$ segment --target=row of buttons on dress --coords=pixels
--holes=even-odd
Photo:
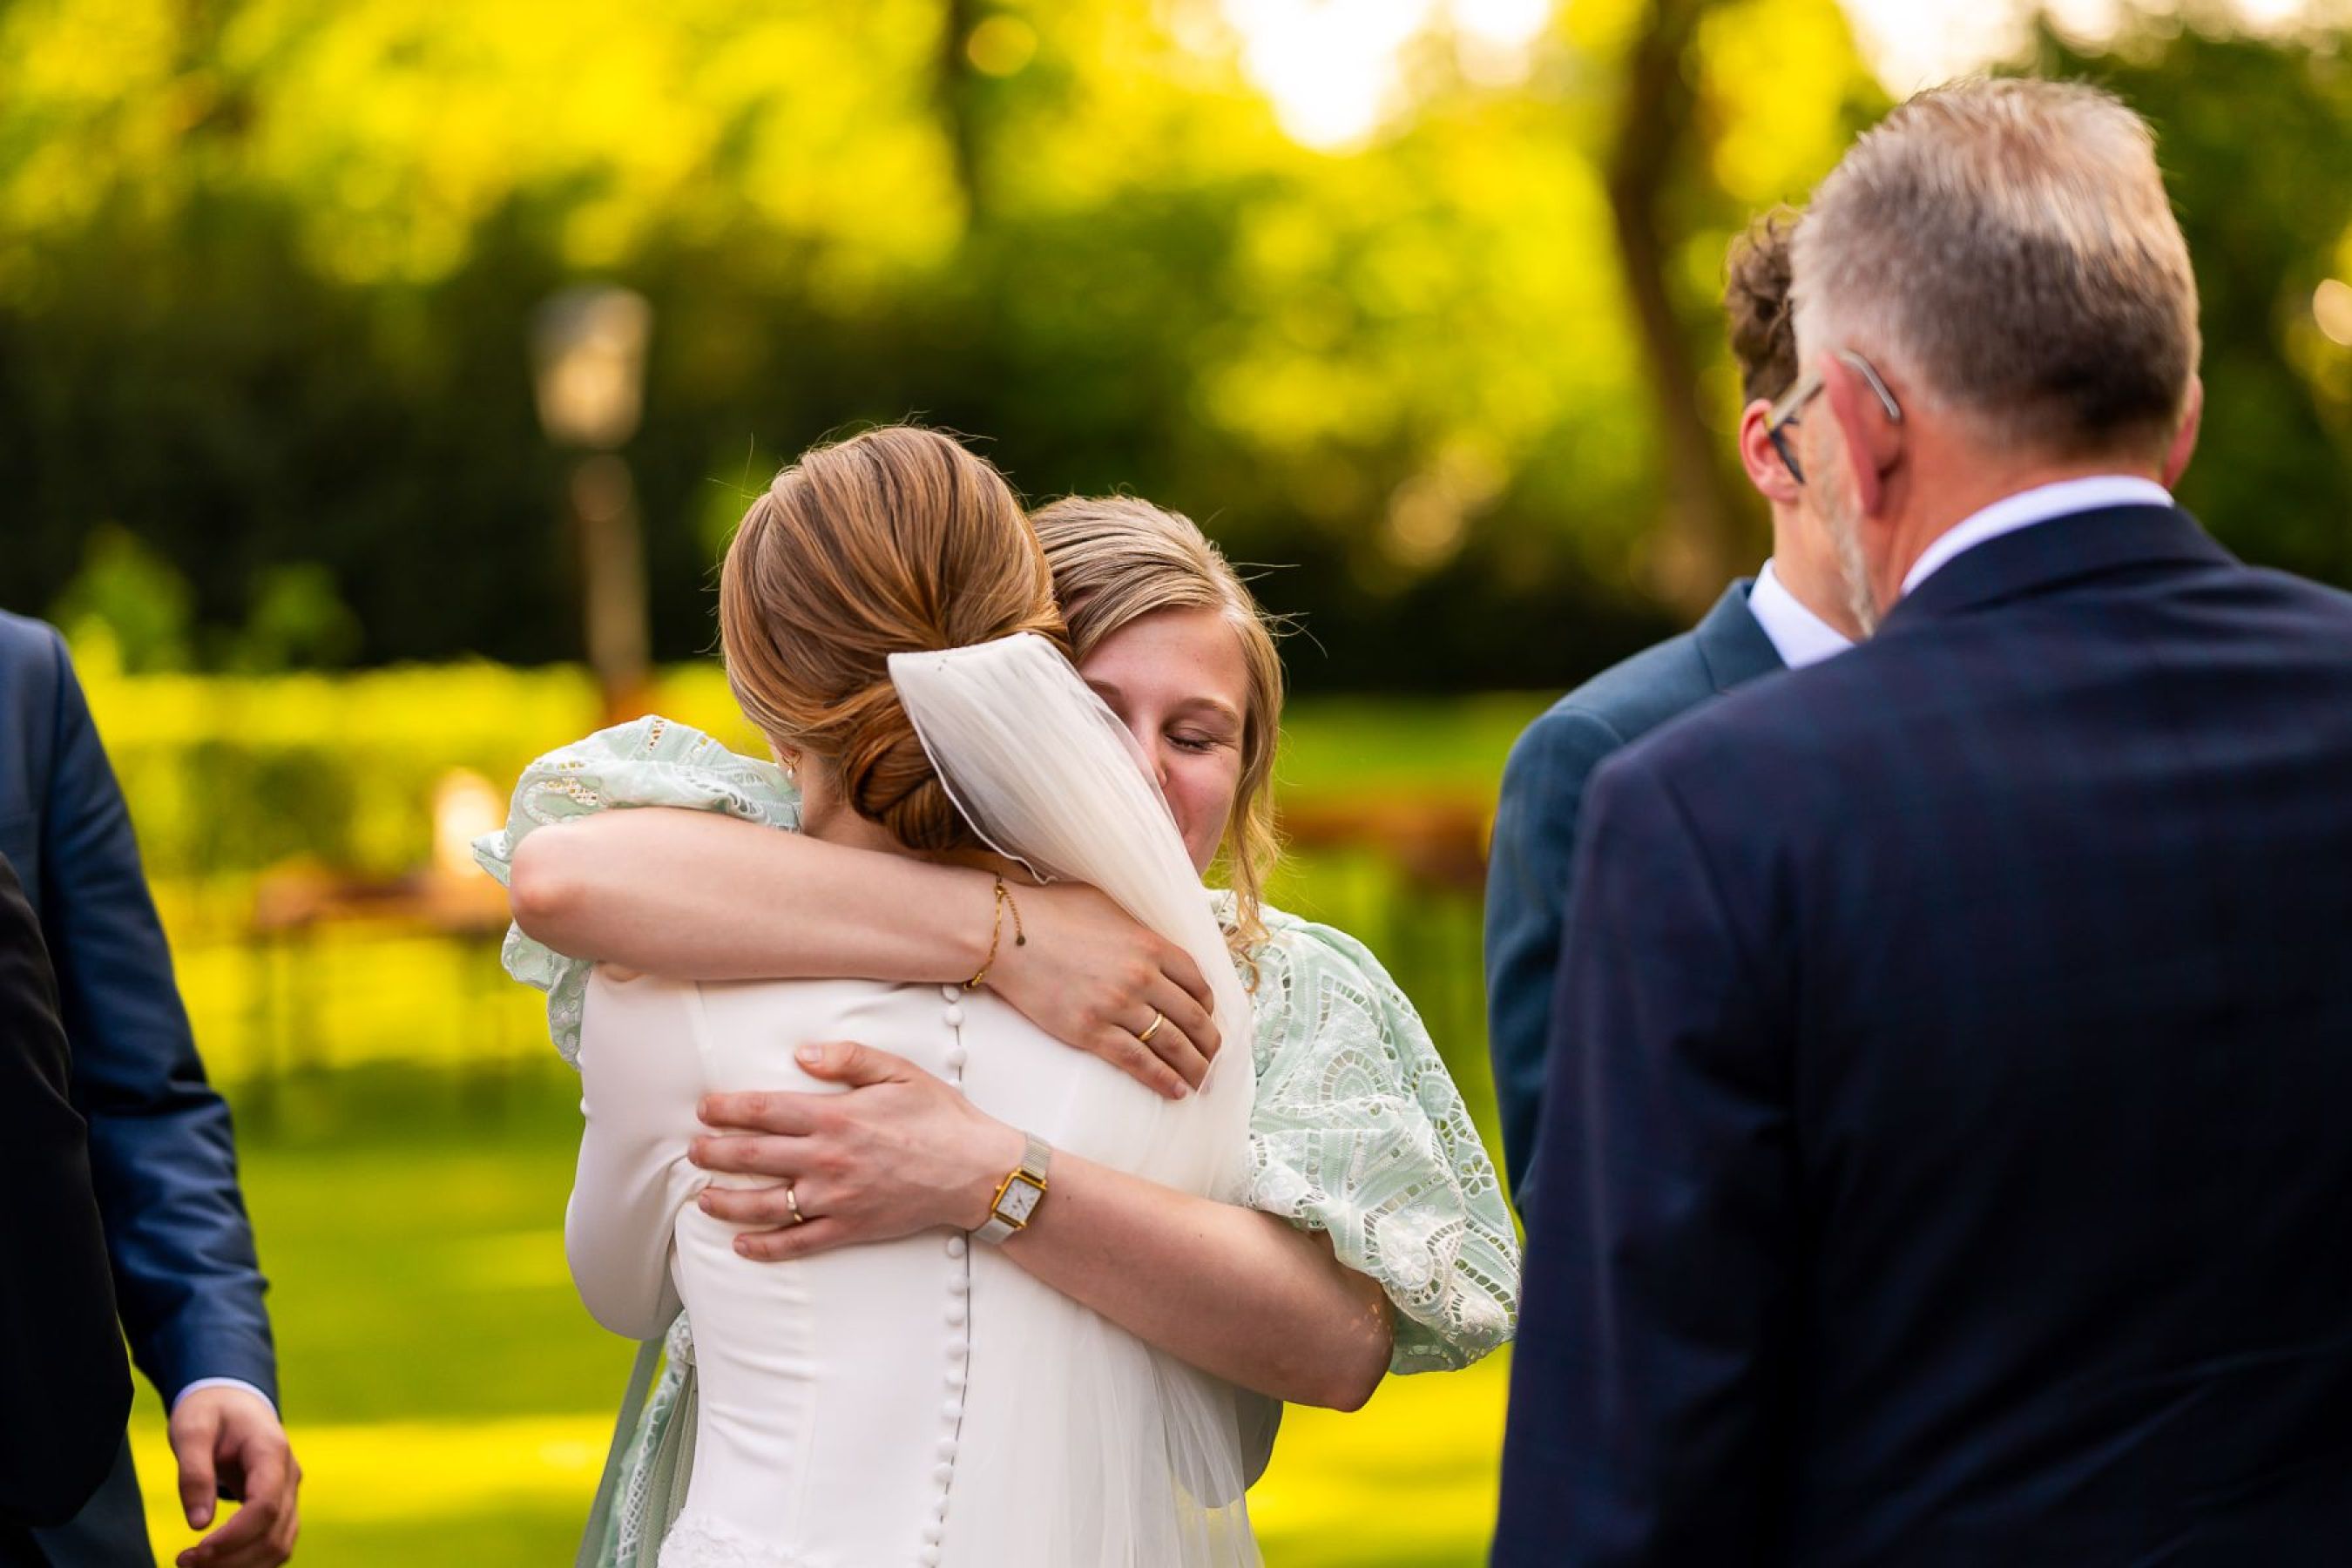
[[[950,1234],[943,1243],[950,1268],[946,1312],[947,1394],[942,1405],[943,1433],[938,1444],[933,1511],[922,1532],[924,1544],[917,1559],[923,1568],[935,1568],[941,1559],[944,1522],[953,1475],[967,1376],[970,1344],[969,1291],[971,1287],[969,1248],[965,1237]],[[945,1056],[948,1082],[961,1089],[961,1073],[969,1058],[960,1032],[965,1016],[961,988],[947,984],[940,989],[945,1003],[943,1020],[953,1035]]]

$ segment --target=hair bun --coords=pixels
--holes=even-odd
[[[943,785],[893,685],[886,681],[871,687],[853,700],[844,717],[840,774],[845,797],[858,815],[881,825],[910,849],[936,852],[968,847],[976,837]]]
[[[1035,536],[1010,488],[995,469],[943,435],[894,426],[808,452],[746,510],[720,577],[720,626],[730,682],[743,710],[779,748],[793,748],[831,764],[847,805],[916,851],[935,852],[979,846],[940,782],[887,675],[891,654],[965,646],[1027,630],[1063,639],[1050,577]]]

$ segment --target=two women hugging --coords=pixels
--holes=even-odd
[[[586,1128],[565,1232],[576,1283],[601,1322],[670,1349],[658,1387],[616,1452],[583,1559],[682,1567],[831,1562],[1198,1568],[1256,1563],[1243,1494],[1265,1464],[1282,1402],[1355,1408],[1386,1374],[1464,1366],[1509,1337],[1518,1253],[1494,1169],[1420,1018],[1370,952],[1344,934],[1265,905],[1283,677],[1267,623],[1237,575],[1190,521],[1130,498],[1059,500],[1029,516],[996,469],[943,435],[901,426],[809,451],[752,502],[726,556],[719,608],[730,685],[777,761],[741,758],[688,727],[649,718],[560,749],[526,771],[508,828],[478,847],[514,902],[508,968],[547,992],[554,1043],[582,1070]]]

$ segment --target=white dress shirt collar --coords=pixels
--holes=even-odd
[[[1801,602],[1780,580],[1769,558],[1759,573],[1747,602],[1749,609],[1788,668],[1801,668],[1847,650],[1852,645],[1849,639]]]
[[[1963,552],[1996,537],[2069,514],[2126,505],[2173,506],[2172,494],[2152,480],[2136,476],[2099,475],[2046,484],[2011,495],[1969,516],[1930,543],[1906,574],[1901,589],[1906,597],[1936,571]]]

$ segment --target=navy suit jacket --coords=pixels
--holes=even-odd
[[[1928,577],[1854,653],[1712,703],[1611,759],[1591,786],[1564,946],[1495,1559],[1510,1568],[1607,1565],[2337,1564],[2352,1539],[2352,597],[2233,562],[2183,512],[2140,506],[2063,517],[1978,545]]]
[[[1503,778],[1489,853],[1484,945],[1491,1053],[1507,1174],[1515,1201],[1524,1216],[1533,1195],[1528,1178],[1537,1137],[1551,1011],[1578,820],[1587,784],[1602,759],[1666,721],[1751,679],[1786,668],[1770,640],[1747,605],[1751,581],[1735,582],[1696,627],[1649,648],[1585,681],[1535,721],[1514,745]]]
[[[0,853],[13,863],[39,917],[56,973],[72,1064],[72,1103],[89,1121],[89,1155],[124,1329],[135,1359],[168,1405],[187,1384],[204,1376],[237,1377],[277,1397],[274,1354],[254,1246],[237,1181],[228,1108],[205,1080],[176,987],[168,950],[144,880],[127,810],[61,640],[48,626],[0,614]]]
[[[90,1180],[86,1124],[69,1104],[69,1058],[53,977],[35,913],[6,858],[0,857],[0,1563],[34,1561],[24,1526],[59,1523],[74,1515],[102,1483],[121,1442],[131,1387],[119,1334],[99,1211]]]

